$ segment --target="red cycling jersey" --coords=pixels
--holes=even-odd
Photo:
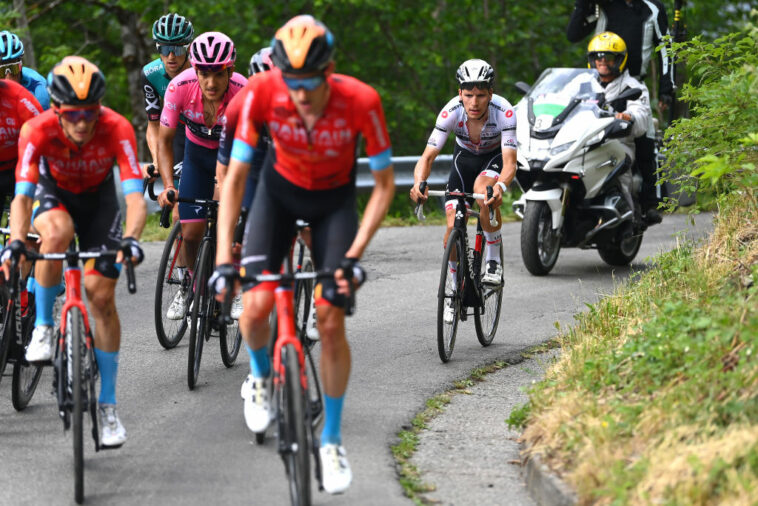
[[[28,120],[40,114],[42,109],[37,99],[21,85],[9,80],[0,80],[0,116],[1,120],[0,125],[0,172],[15,169],[18,153],[18,143],[19,133],[23,124]]]
[[[125,195],[137,191],[142,191],[142,178],[136,155],[136,138],[131,124],[122,116],[111,109],[103,106],[96,124],[94,137],[81,148],[66,137],[53,109],[46,111],[24,125],[19,136],[19,158],[16,170],[16,194],[22,193],[32,197],[40,176],[40,157],[44,157],[44,175],[53,179],[59,188],[77,194],[95,190],[111,173],[115,161],[119,164],[121,181]]]
[[[248,82],[249,89],[240,92],[245,94],[243,109],[236,131],[232,157],[249,162],[249,154],[256,145],[264,124],[268,125],[275,153],[274,169],[294,185],[311,190],[324,190],[346,185],[354,180],[353,172],[357,155],[356,144],[360,133],[366,140],[366,150],[372,170],[380,170],[390,166],[391,146],[379,95],[372,87],[352,77],[336,74],[328,77],[330,92],[328,104],[311,131],[307,131],[278,69],[273,69]],[[242,150],[235,148],[239,141],[248,147]]]

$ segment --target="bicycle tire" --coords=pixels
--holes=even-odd
[[[182,242],[181,229],[181,224],[177,222],[173,227],[166,241],[159,265],[155,290],[154,313],[156,336],[160,344],[166,349],[171,349],[177,346],[186,332],[187,326],[187,321],[184,317],[179,320],[169,320],[166,315],[169,306],[177,293],[188,281],[178,277],[179,272],[177,271],[176,264]]]
[[[462,303],[462,281],[464,274],[463,248],[461,244],[460,232],[454,228],[449,235],[443,257],[438,294],[437,323],[437,346],[440,359],[444,363],[449,361],[453,352]],[[454,313],[452,322],[446,323],[444,319],[445,308],[448,300],[452,300],[452,304]],[[456,277],[451,276],[448,261],[456,252],[457,262]]]
[[[242,337],[239,328],[239,324],[237,320],[233,320],[232,324],[224,325],[219,321],[219,334],[220,352],[223,364],[228,368],[233,367],[240,350]],[[221,310],[220,303],[211,296],[211,314],[220,316]],[[215,254],[208,258],[207,272],[212,272]]]
[[[14,364],[12,380],[12,403],[15,410],[21,411],[27,407],[35,392],[42,374],[42,366],[30,364],[23,357],[24,350],[30,341],[34,326],[35,314],[34,304],[30,300],[28,313],[22,319],[22,345],[19,351],[19,356]]]
[[[296,284],[294,301],[295,315],[295,324],[298,338],[310,348],[315,342],[307,337],[306,329],[307,331],[308,316],[311,304],[311,299],[313,292],[313,280],[297,280]],[[300,272],[313,272],[314,268],[310,259],[305,259]]]
[[[501,310],[504,285],[504,280],[502,276],[499,286],[482,284],[481,280],[486,268],[486,262],[482,261],[480,271],[477,275],[483,300],[483,307],[479,306],[475,307],[474,316],[477,338],[482,346],[489,346],[494,338],[498,327]],[[499,250],[500,260],[500,265],[503,266],[503,248],[501,242]]]
[[[211,246],[208,241],[203,241],[200,247],[195,271],[193,303],[192,305],[188,359],[188,386],[190,390],[194,389],[197,383],[202,354],[203,345],[210,328],[208,324],[212,302],[207,285],[207,280],[209,276],[208,267],[210,260]]]
[[[299,506],[311,504],[309,457],[310,448],[306,426],[305,397],[300,380],[300,369],[298,355],[294,346],[289,344],[282,347],[282,362],[285,366],[285,380],[281,390],[283,398],[281,403],[283,421],[281,435],[282,453],[288,478],[291,504]]]
[[[82,363],[82,344],[84,337],[84,326],[81,311],[76,307],[71,307],[68,311],[68,319],[66,329],[66,345],[71,347],[72,367],[71,387],[72,391],[72,418],[74,461],[75,501],[80,505],[84,499],[84,466],[83,443],[83,416],[84,408],[83,404]]]

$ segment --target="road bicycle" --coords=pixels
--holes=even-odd
[[[36,390],[43,368],[37,364],[31,364],[25,360],[25,349],[31,339],[36,314],[33,293],[27,292],[23,295],[19,285],[26,282],[21,277],[19,271],[16,269],[11,272],[11,278],[0,286],[0,305],[2,328],[0,332],[0,380],[7,364],[12,364],[11,398],[14,409],[21,411],[27,407]],[[0,228],[0,233],[6,240],[10,233],[8,228]],[[39,237],[34,234],[28,234],[28,240],[35,240]]]
[[[86,307],[81,297],[82,275],[79,260],[106,258],[115,260],[119,250],[91,252],[77,251],[73,241],[69,250],[63,253],[42,253],[26,250],[23,254],[29,261],[67,261],[64,272],[65,286],[65,300],[61,312],[60,325],[55,334],[56,347],[52,364],[54,368],[53,391],[56,396],[59,413],[66,431],[72,428],[73,436],[75,501],[80,504],[84,501],[84,449],[83,445],[84,413],[90,412],[92,434],[96,452],[101,449],[98,430],[96,384],[99,372],[94,354],[94,342]],[[130,248],[124,248],[128,291],[136,294],[136,283]],[[18,279],[18,252],[14,252],[11,263],[11,279]],[[11,298],[15,300],[17,283],[11,283]]]
[[[206,208],[207,212],[207,223],[194,266],[194,276],[190,280],[188,274],[183,275],[180,286],[185,288],[190,334],[187,371],[188,388],[192,391],[197,384],[204,342],[209,341],[213,332],[218,333],[222,362],[227,367],[233,367],[241,347],[241,334],[236,320],[224,321],[220,318],[220,305],[211,294],[206,284],[215,267],[216,245],[216,228],[218,208],[218,201],[212,200],[177,197],[173,190],[167,193],[169,201],[185,203]],[[159,294],[163,299],[162,288],[165,284],[169,286],[176,286],[173,272],[175,268],[181,244],[170,247],[171,266],[165,275],[161,275],[160,268],[156,296],[156,311],[158,307]],[[157,199],[151,184],[148,189],[151,198]],[[170,211],[167,205],[162,212],[165,217]],[[158,285],[162,287],[158,294]],[[167,246],[174,243],[167,241]],[[165,260],[167,269],[169,261]],[[178,222],[174,228],[180,227]]]
[[[481,345],[486,347],[493,341],[498,325],[502,306],[503,284],[502,275],[499,284],[486,284],[482,282],[486,267],[483,257],[484,236],[478,212],[470,210],[466,199],[481,199],[486,200],[492,197],[492,187],[487,187],[487,195],[454,191],[428,191],[429,196],[457,199],[457,205],[454,226],[448,238],[443,258],[438,293],[437,324],[437,346],[440,359],[445,363],[449,361],[453,352],[459,321],[465,321],[470,315],[467,309],[472,307],[477,337]],[[474,248],[469,247],[466,222],[469,216],[476,216],[477,224]],[[416,206],[416,215],[423,221],[423,203]],[[490,209],[489,218],[492,226],[497,226],[494,210]],[[502,243],[499,249],[500,265],[504,265]],[[423,194],[427,187],[426,182],[421,182],[418,190]]]
[[[278,438],[277,450],[283,461],[288,479],[291,504],[296,505],[311,505],[311,489],[310,458],[312,454],[315,463],[314,475],[319,485],[319,490],[323,490],[319,451],[319,438],[314,434],[323,416],[323,404],[320,384],[309,345],[305,341],[304,334],[296,330],[294,286],[297,281],[308,281],[313,282],[334,277],[334,271],[303,272],[292,273],[290,263],[284,262],[284,273],[246,276],[241,278],[241,283],[279,282],[275,292],[277,335],[272,347],[273,363],[273,406]],[[352,315],[354,307],[354,292],[352,288],[345,309],[347,315]],[[231,296],[231,291],[227,291],[223,304],[223,314],[228,318]],[[263,443],[263,434],[256,434],[256,441]]]

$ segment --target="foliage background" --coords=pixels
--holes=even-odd
[[[44,74],[66,54],[80,54],[99,64],[109,81],[105,103],[131,119],[139,134],[145,127],[138,76],[140,67],[157,56],[151,41],[151,23],[166,11],[178,12],[192,19],[197,33],[212,30],[226,32],[238,45],[239,69],[245,73],[250,55],[269,42],[276,29],[295,14],[309,13],[326,22],[338,40],[337,71],[353,75],[373,85],[382,95],[395,155],[412,155],[421,153],[438,111],[455,93],[454,71],[462,61],[474,57],[487,59],[496,69],[496,91],[515,103],[519,96],[512,84],[520,80],[532,83],[546,66],[583,66],[584,44],[570,45],[564,34],[574,3],[570,0],[445,0],[409,2],[397,0],[300,0],[279,2],[186,0],[182,2],[138,0],[4,0],[0,5],[0,27],[13,30],[26,37],[28,64]],[[713,2],[703,1],[689,2],[685,15],[689,33],[702,33],[711,38],[729,31],[745,18],[750,4],[736,1]],[[673,19],[673,0],[664,0],[672,23]]]

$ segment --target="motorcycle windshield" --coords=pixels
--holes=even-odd
[[[529,107],[529,118],[535,129],[540,130],[548,129],[572,114],[575,106],[586,101],[596,103],[599,95],[603,95],[603,90],[596,78],[596,71],[588,69],[564,68],[551,68],[545,70],[525,98]],[[572,109],[567,111],[568,106]]]

